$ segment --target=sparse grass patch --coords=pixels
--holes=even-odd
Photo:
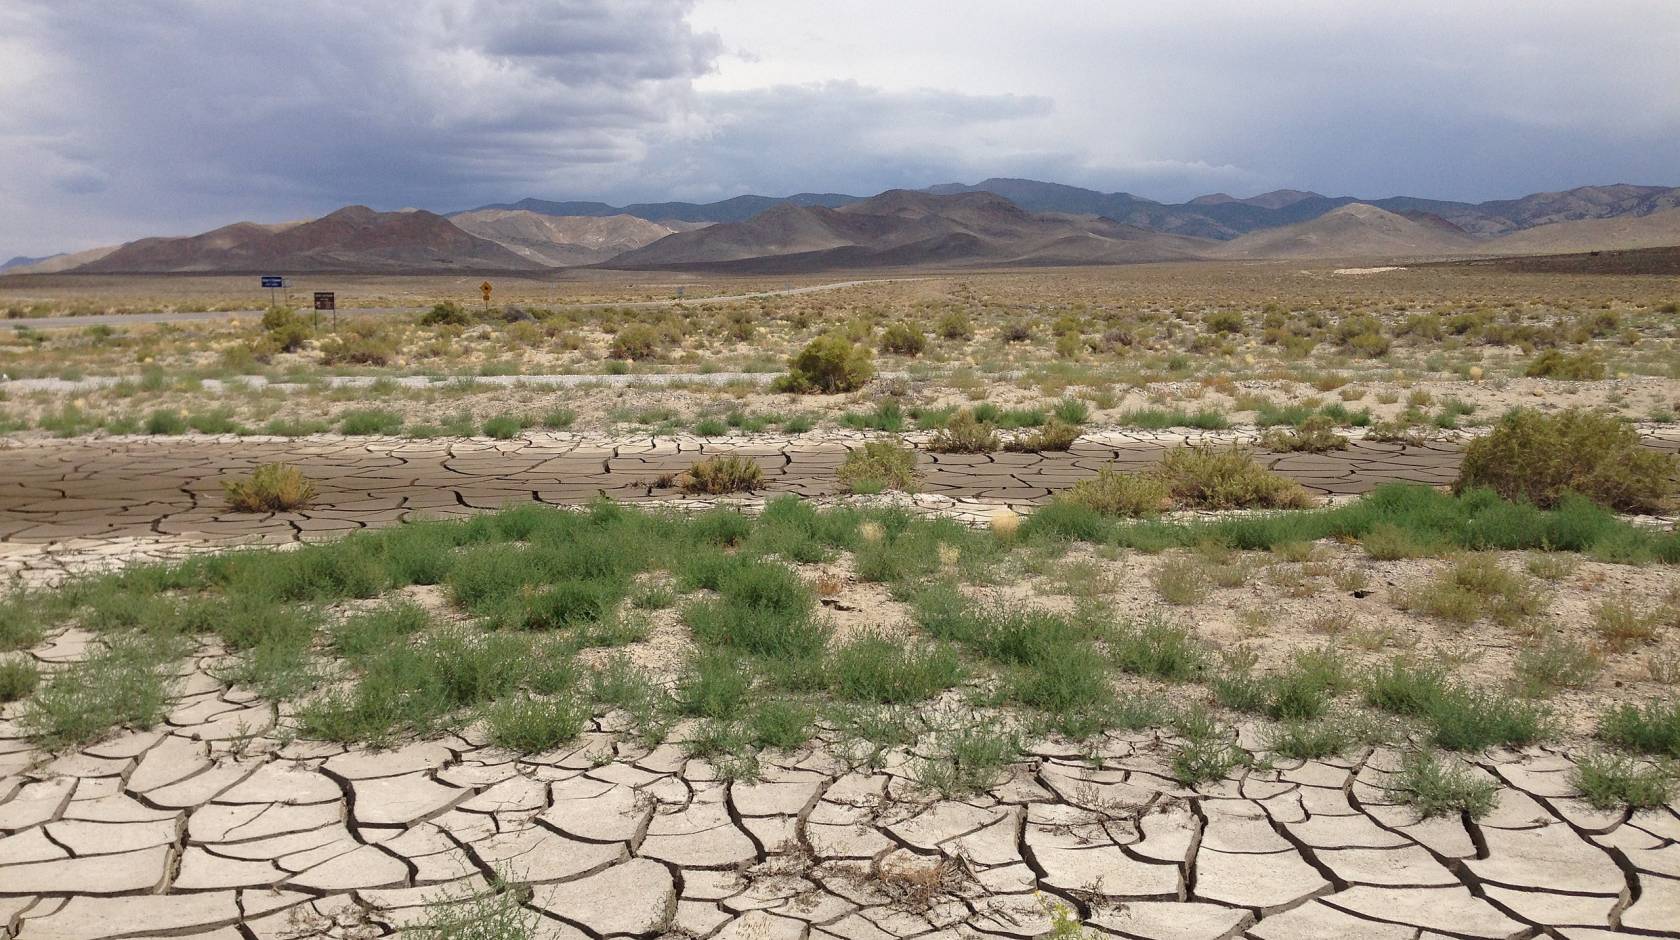
[[[1157,593],[1165,601],[1176,606],[1186,606],[1198,603],[1205,599],[1211,587],[1209,580],[1198,563],[1191,559],[1182,557],[1165,560],[1154,574],[1152,580]]]
[[[123,636],[53,674],[25,702],[20,721],[23,729],[42,747],[51,750],[90,743],[116,728],[148,729],[162,719],[169,700],[162,665],[180,651],[173,642],[135,636]]]
[[[1424,819],[1456,812],[1474,819],[1490,813],[1496,804],[1497,785],[1494,781],[1482,778],[1462,764],[1427,753],[1413,753],[1404,759],[1400,770],[1391,777],[1386,792],[1388,798],[1414,807]]]
[[[1652,641],[1657,636],[1664,611],[1648,611],[1628,602],[1614,599],[1604,599],[1592,607],[1592,625],[1595,632],[1609,649],[1622,651],[1632,646]]]
[[[1603,667],[1603,655],[1589,646],[1555,635],[1548,635],[1518,652],[1514,666],[1513,688],[1518,694],[1531,698],[1544,698],[1559,690],[1586,687]]]
[[[22,657],[0,658],[0,704],[17,701],[32,693],[39,683],[39,672],[33,660]]]
[[[1638,753],[1680,758],[1680,698],[1669,702],[1654,701],[1642,706],[1631,704],[1618,705],[1602,716],[1597,731],[1598,737],[1615,746]]]
[[[1595,753],[1578,758],[1570,780],[1587,801],[1599,809],[1610,810],[1626,807],[1635,810],[1660,808],[1673,798],[1676,788],[1676,777],[1671,769],[1647,764],[1624,755]]]
[[[1505,626],[1510,626],[1544,611],[1551,599],[1537,585],[1503,566],[1490,554],[1470,554],[1460,558],[1431,580],[1396,593],[1396,603],[1403,608],[1455,623],[1469,624],[1484,617]]]
[[[341,433],[352,436],[378,435],[383,436],[395,435],[401,432],[404,422],[402,416],[394,412],[377,409],[354,409],[342,413],[339,417],[339,428]]]
[[[885,490],[915,492],[919,486],[920,474],[916,467],[916,453],[914,449],[892,440],[873,440],[865,442],[861,448],[849,452],[837,472],[838,480],[852,492],[878,492]]]
[[[485,707],[482,713],[490,742],[497,746],[522,753],[535,753],[549,750],[575,739],[586,726],[589,716],[588,710],[572,699],[565,697],[543,699],[528,695],[518,695],[494,701]]]

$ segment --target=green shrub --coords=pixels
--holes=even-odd
[[[1069,450],[1082,432],[1079,426],[1065,422],[1058,418],[1052,418],[1039,429],[1008,442],[1005,449],[1012,452],[1060,452]]]
[[[0,660],[0,704],[16,701],[30,694],[38,684],[39,674],[34,662],[28,658],[16,657]]]
[[[1602,379],[1605,374],[1605,365],[1595,354],[1585,351],[1569,355],[1556,347],[1545,350],[1529,362],[1524,371],[1525,376],[1531,378],[1550,378],[1571,381],[1589,381]]]
[[[946,339],[953,340],[969,339],[973,334],[973,325],[969,317],[960,311],[950,311],[940,317],[936,325],[939,335]]]
[[[488,437],[500,440],[508,440],[519,436],[527,425],[527,421],[519,416],[507,414],[501,414],[487,419],[482,426],[483,433]]]
[[[805,393],[831,394],[858,390],[874,376],[874,368],[869,350],[838,335],[826,334],[813,340],[789,360],[789,373],[776,383],[777,390]]]
[[[1400,771],[1391,777],[1386,790],[1387,798],[1413,806],[1425,818],[1450,813],[1464,813],[1475,819],[1492,811],[1496,804],[1497,785],[1493,781],[1478,776],[1462,764],[1445,761],[1430,754],[1419,753],[1407,756],[1403,761]]]
[[[1166,482],[1152,473],[1131,473],[1102,468],[1094,478],[1079,481],[1061,495],[1060,499],[1107,516],[1133,517],[1157,514],[1170,508],[1171,502]]]
[[[394,341],[373,325],[360,325],[349,328],[342,334],[330,339],[321,345],[322,363],[329,365],[361,365],[384,366],[391,364],[397,357],[398,351]]]
[[[1666,703],[1653,701],[1644,706],[1624,704],[1615,707],[1603,716],[1597,730],[1598,737],[1615,746],[1639,753],[1651,754],[1680,759],[1680,698]]]
[[[919,486],[920,474],[916,467],[916,453],[914,449],[892,440],[874,440],[865,442],[861,449],[850,451],[837,471],[838,480],[852,492],[878,492],[883,489],[914,493]]]
[[[1602,810],[1619,810],[1625,807],[1636,810],[1661,808],[1674,796],[1677,782],[1672,771],[1662,766],[1651,766],[1622,755],[1608,754],[1590,754],[1579,758],[1570,780],[1589,803]]]
[[[1345,449],[1348,445],[1348,438],[1336,432],[1334,423],[1330,417],[1323,415],[1313,415],[1293,429],[1275,430],[1267,432],[1261,439],[1262,446],[1269,450],[1280,453],[1304,452],[1311,453],[1323,453]]]
[[[297,467],[276,463],[259,466],[250,477],[223,482],[228,509],[238,512],[284,512],[307,507],[317,495],[317,488]]]
[[[262,318],[261,325],[266,334],[267,341],[271,344],[268,348],[286,352],[293,352],[302,347],[312,334],[311,323],[291,307],[275,306],[267,309]]]
[[[733,455],[721,455],[704,459],[693,465],[681,475],[681,489],[690,494],[721,495],[739,492],[751,492],[764,483],[762,469],[751,458]]]
[[[473,313],[453,301],[446,301],[437,304],[421,316],[419,321],[421,325],[431,326],[440,325],[465,326],[470,325],[474,319]]]
[[[158,409],[149,414],[145,422],[144,429],[145,433],[152,435],[177,435],[184,434],[187,429],[186,421],[179,412],[172,409]]]
[[[641,360],[655,358],[659,352],[661,337],[659,331],[647,325],[633,324],[623,328],[615,335],[611,345],[611,358],[623,360]]]
[[[399,434],[404,423],[401,416],[394,412],[378,409],[353,409],[340,414],[340,432],[352,436],[374,435],[387,436]]]
[[[902,431],[905,426],[905,417],[901,404],[894,398],[885,398],[878,403],[872,412],[850,412],[843,416],[842,421],[846,426],[860,430],[874,430],[895,433]]]
[[[490,742],[499,747],[522,753],[544,752],[575,739],[587,724],[590,712],[580,704],[568,698],[541,699],[526,695],[496,700],[484,708],[483,716]]]
[[[999,438],[993,426],[978,420],[971,409],[963,408],[951,417],[944,427],[934,434],[927,446],[930,451],[936,453],[987,453],[998,450],[1000,446]]]
[[[1257,508],[1305,508],[1314,501],[1301,486],[1262,467],[1247,449],[1239,446],[1220,448],[1210,445],[1190,445],[1167,451],[1155,471],[1166,485],[1170,497],[1178,504],[1192,508],[1219,509]]]
[[[926,349],[927,339],[921,329],[909,323],[901,322],[890,325],[884,330],[879,343],[882,352],[897,354],[913,357],[918,356]]]
[[[1223,413],[1210,408],[1192,412],[1175,409],[1148,408],[1129,412],[1121,417],[1120,423],[1125,426],[1154,430],[1161,430],[1178,427],[1187,427],[1208,430],[1226,430],[1232,425],[1230,421]]]
[[[1654,513],[1670,508],[1680,470],[1680,458],[1641,446],[1637,431],[1616,417],[1573,408],[1550,416],[1531,410],[1517,410],[1506,415],[1491,433],[1469,444],[1453,489],[1460,494],[1473,487],[1484,487],[1509,500],[1528,502],[1543,508],[1558,507],[1571,492],[1618,511]]]
[[[1082,425],[1089,419],[1091,411],[1089,404],[1080,399],[1068,397],[1058,401],[1054,409],[1054,417],[1070,425]]]
[[[1209,330],[1216,333],[1234,334],[1243,332],[1245,325],[1244,318],[1240,312],[1232,310],[1223,310],[1203,315],[1203,325]]]
[[[847,700],[883,704],[908,704],[922,701],[961,682],[964,672],[959,659],[949,647],[925,643],[917,643],[877,633],[864,633],[832,652],[826,671],[830,688],[836,696]]]

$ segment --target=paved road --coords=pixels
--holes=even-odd
[[[231,319],[261,317],[263,309],[229,311],[153,312],[125,314],[23,318],[0,321],[0,326],[37,329],[74,328],[103,325],[108,326],[214,321]],[[544,305],[557,310],[585,310],[615,308],[647,308],[673,306],[683,304],[722,303],[771,297],[794,296],[842,289],[868,284],[919,280],[923,278],[881,278],[852,280],[792,288],[707,297],[677,298],[629,302]],[[340,314],[348,316],[383,315],[422,312],[427,307],[369,307],[341,309]]]

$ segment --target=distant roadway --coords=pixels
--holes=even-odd
[[[260,317],[265,309],[247,309],[226,311],[153,312],[21,318],[0,320],[0,327],[41,329],[195,322]],[[728,295],[636,301],[565,304],[541,304],[544,308],[560,310],[582,310],[612,308],[641,308],[736,301],[814,293],[870,284],[920,280],[925,278],[875,278],[843,281],[799,287]],[[423,312],[428,307],[347,307],[339,310],[339,314],[360,316]]]

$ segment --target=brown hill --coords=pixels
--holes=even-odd
[[[599,263],[622,253],[651,243],[667,235],[700,227],[694,223],[669,223],[655,222],[624,214],[605,216],[553,216],[526,210],[482,209],[452,215],[449,220],[465,231],[498,244],[528,259],[547,266],[572,266]]]
[[[1628,216],[1556,222],[1516,232],[1490,241],[1483,246],[1488,253],[1505,255],[1565,253],[1615,249],[1620,250],[1680,246],[1680,207],[1641,216]]]
[[[6,275],[21,274],[45,274],[65,272],[107,256],[122,246],[111,245],[72,253],[61,254],[42,259],[31,264],[12,267],[5,270]]]
[[[73,269],[78,273],[303,272],[422,272],[444,270],[519,270],[541,266],[497,244],[464,231],[441,216],[426,211],[376,212],[364,206],[350,206],[313,221],[266,226],[245,221],[186,238],[147,238],[126,244],[105,256]]]
[[[704,268],[781,273],[851,267],[993,264],[1103,264],[1184,259],[1201,256],[1206,246],[1200,240],[1160,234],[1094,217],[1029,213],[1002,197],[986,192],[966,192],[946,195],[895,189],[836,209],[814,206],[780,205],[748,220],[670,236],[605,263],[612,268]]]
[[[1304,222],[1250,233],[1218,246],[1213,254],[1223,258],[1312,258],[1357,259],[1368,258],[1399,259],[1448,256],[1474,252],[1479,243],[1446,221],[1433,217],[1411,218],[1361,203],[1351,203]]]

